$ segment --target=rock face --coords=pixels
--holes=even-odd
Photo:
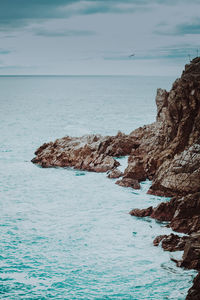
[[[125,171],[125,177],[130,177],[140,181],[146,178],[153,179],[153,183],[149,192],[158,195],[172,196],[175,195],[184,195],[195,192],[200,191],[200,139],[199,135],[200,131],[200,58],[195,58],[190,65],[186,65],[185,70],[180,78],[175,81],[170,92],[164,90],[158,89],[156,98],[157,110],[157,119],[155,123],[133,131],[130,135],[139,141],[139,147],[131,152],[128,163],[128,167]]]
[[[200,298],[200,272],[195,278],[193,282],[193,286],[189,289],[188,294],[186,298],[186,300],[199,300]]]
[[[162,240],[162,246],[165,250],[172,251],[184,249],[184,254],[182,260],[176,263],[180,266],[200,270],[200,241],[199,237],[200,231],[200,57],[192,60],[190,64],[186,65],[181,77],[175,81],[170,92],[158,88],[156,97],[157,111],[156,121],[152,124],[141,127],[126,135],[120,132],[115,136],[90,135],[77,138],[68,136],[42,145],[36,152],[32,162],[43,167],[72,167],[83,170],[99,172],[111,171],[108,178],[119,178],[122,174],[116,169],[119,164],[113,157],[129,155],[127,167],[124,172],[122,179],[117,181],[119,185],[136,189],[140,188],[139,182],[148,179],[152,180],[152,186],[147,193],[156,195],[173,197],[169,202],[162,203],[155,208],[151,207],[144,209],[133,209],[130,214],[137,217],[150,217],[162,221],[168,221],[171,228],[175,231],[190,234],[186,239],[174,235],[158,237],[154,242],[155,246]],[[189,291],[187,299],[200,299],[200,274],[194,281],[193,287]]]
[[[110,178],[115,179],[121,177],[123,174],[120,170],[116,168],[116,169],[113,170],[109,172],[107,177]]]
[[[106,172],[115,168],[120,164],[112,156],[123,156],[129,154],[133,148],[135,148],[138,146],[136,142],[128,136],[119,132],[116,136],[111,136],[103,137],[100,135],[92,135],[84,136],[79,138],[73,137],[68,136],[57,140],[53,142],[46,143],[37,149],[35,153],[36,157],[32,159],[32,162],[39,165],[43,167],[72,167],[83,170],[99,172]]]
[[[166,251],[171,251],[169,252],[176,251],[180,251],[184,250],[186,243],[189,238],[189,237],[186,236],[180,237],[179,236],[172,233],[169,235],[165,235],[157,236],[154,240],[153,242],[154,246],[157,246],[161,243],[162,248]]]
[[[124,178],[121,180],[119,180],[115,183],[117,184],[124,187],[132,187],[134,189],[140,189],[140,185],[138,181],[139,180],[137,180],[130,178]]]

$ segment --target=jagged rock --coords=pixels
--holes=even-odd
[[[135,179],[143,180],[145,178],[153,179],[153,183],[149,193],[164,196],[183,195],[200,191],[200,140],[199,136],[200,128],[200,57],[192,61],[190,65],[186,65],[185,70],[180,78],[175,81],[170,92],[164,90],[158,89],[156,98],[157,110],[157,121],[150,125],[135,130],[129,135],[139,141],[139,145],[131,154],[128,162],[128,166],[124,174]]]
[[[160,221],[170,221],[169,226],[175,231],[184,233],[189,234],[196,232],[200,230],[200,192],[192,194],[182,197],[174,197],[169,201],[165,202],[161,202],[157,207],[151,209],[147,208],[147,209],[142,209],[141,217],[143,217],[144,211],[146,210],[146,215],[148,214],[152,218],[156,219]],[[137,210],[137,216],[140,216],[139,211],[141,210]]]
[[[191,235],[189,239],[188,239],[184,248],[184,252],[181,263],[180,264],[181,267],[184,267],[188,269],[193,269],[200,270],[200,232],[199,232]]]
[[[171,251],[169,252],[176,251],[180,251],[184,250],[184,248],[189,237],[185,236],[181,237],[172,233],[169,235],[161,235],[156,237],[153,242],[154,246],[158,246],[162,241],[161,245],[162,247],[165,251]]]
[[[77,169],[99,172],[106,172],[115,168],[120,164],[112,156],[117,156],[126,155],[130,153],[133,148],[137,148],[139,143],[125,134],[119,133],[115,136],[111,136],[103,137],[100,135],[88,135],[78,138],[69,136],[59,139],[54,142],[45,143],[41,147],[37,149],[35,153],[36,157],[32,159],[32,162],[39,165],[43,167],[73,167]]]
[[[166,194],[177,194],[175,193],[186,195],[184,194],[192,193],[196,192],[200,190],[200,145],[196,143],[191,146],[179,154],[176,154],[173,159],[169,160],[169,159],[164,162],[157,171],[150,191],[155,191],[159,190],[166,191],[165,195]]]
[[[90,135],[77,138],[68,136],[49,143],[44,144],[35,152],[36,156],[32,162],[43,167],[72,167],[85,170],[99,172],[105,172],[116,169],[119,164],[113,157],[129,155],[128,164],[123,177],[117,184],[134,188],[140,188],[139,182],[148,178],[153,181],[148,194],[174,197],[168,202],[162,203],[155,208],[150,207],[146,209],[134,209],[129,213],[134,216],[141,217],[149,216],[162,221],[170,221],[169,226],[176,231],[191,234],[200,230],[200,57],[192,60],[190,64],[186,65],[181,77],[175,81],[170,92],[158,88],[156,97],[157,111],[156,122],[139,128],[127,135],[120,132],[115,136]],[[192,236],[185,244],[183,258],[177,265],[187,268],[200,269],[200,243],[197,237]],[[185,240],[171,235],[162,238],[163,247],[167,250],[182,248]],[[198,299],[199,293],[198,289],[199,277],[198,275],[190,292],[187,299]],[[154,242],[158,243],[161,237]]]
[[[143,217],[150,216],[152,213],[153,208],[152,206],[146,209],[134,209],[129,212],[130,215],[138,217]]]
[[[117,169],[112,170],[109,172],[107,177],[110,178],[115,179],[121,177],[123,174],[120,170],[116,168]]]
[[[170,227],[177,232],[181,232],[189,234],[196,232],[200,230],[200,194],[199,192],[197,193],[191,194],[181,198],[175,200],[176,205],[176,209],[172,219],[171,218]]]
[[[189,290],[187,295],[186,300],[199,300],[200,298],[200,271],[196,277],[195,277],[193,281],[193,285]]]
[[[164,202],[160,203],[157,207],[153,209],[151,216],[151,217],[156,219],[160,221],[171,221],[174,215],[176,208],[177,202],[175,198],[173,198],[168,202]]]
[[[130,178],[124,178],[122,179],[117,181],[116,184],[117,184],[124,187],[130,187],[134,189],[140,189],[140,185],[138,181],[139,180],[137,180]]]
[[[128,166],[125,171],[125,178],[131,178],[136,180],[141,181],[145,180],[147,177],[144,167],[143,161],[140,156],[130,156],[128,160]]]

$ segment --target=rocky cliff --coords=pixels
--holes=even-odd
[[[125,186],[129,186],[133,188],[140,188],[139,182],[148,179],[152,180],[152,185],[148,193],[157,195],[174,197],[168,202],[160,204],[157,208],[150,207],[142,210],[136,209],[130,211],[130,215],[144,217],[148,216],[163,221],[168,221],[171,228],[176,231],[188,234],[187,238],[182,238],[176,235],[158,237],[154,242],[155,246],[161,242],[164,249],[169,251],[184,250],[183,260],[176,262],[178,266],[200,270],[200,145],[200,58],[196,58],[186,65],[181,77],[175,81],[170,92],[158,88],[156,97],[157,111],[157,117],[154,123],[137,129],[127,135],[120,132],[115,136],[103,137],[99,135],[91,135],[78,138],[72,137],[65,137],[54,142],[45,143],[35,152],[36,156],[32,162],[43,167],[72,167],[85,170],[99,172],[110,172],[108,177],[113,178],[124,176],[116,183]],[[189,291],[187,299],[200,299],[200,275],[198,275],[193,286]],[[123,175],[117,169],[118,163],[113,157],[129,155],[128,165]]]

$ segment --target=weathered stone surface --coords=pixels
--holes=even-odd
[[[197,193],[191,194],[176,200],[176,209],[172,219],[171,218],[170,227],[177,232],[181,232],[189,234],[196,232],[200,230],[200,194],[199,192]]]
[[[179,198],[174,197],[169,201],[160,203],[156,208],[152,208],[151,212],[149,216],[160,221],[170,221],[169,226],[175,231],[190,234],[194,232],[200,231],[200,192],[192,194],[182,197],[177,197]],[[149,213],[149,208],[146,209]],[[146,210],[144,209],[142,211]]]
[[[175,155],[173,159],[164,161],[163,163],[157,171],[150,191],[155,191],[159,190],[166,191],[167,194],[171,193],[172,194],[176,194],[176,193],[184,195],[190,193],[198,192],[200,189],[200,145],[196,143],[191,146],[182,152]]]
[[[139,180],[137,180],[130,178],[124,178],[122,179],[117,181],[116,184],[117,184],[124,187],[130,187],[134,189],[140,189],[140,185],[138,181]]]
[[[148,193],[156,195],[174,197],[168,202],[162,203],[155,208],[150,207],[146,209],[134,209],[129,213],[134,216],[141,217],[149,216],[161,221],[168,221],[171,228],[176,231],[191,234],[185,245],[183,259],[177,264],[186,268],[200,269],[200,242],[198,236],[194,237],[194,233],[200,231],[200,57],[192,60],[190,64],[186,65],[181,77],[175,81],[170,92],[158,88],[156,97],[157,111],[157,117],[154,123],[141,127],[126,135],[120,132],[115,136],[90,135],[77,138],[68,136],[49,143],[44,144],[35,152],[36,156],[32,162],[43,167],[72,167],[85,170],[99,172],[105,172],[112,170],[109,177],[115,178],[120,174],[115,170],[119,163],[113,158],[129,154],[128,165],[121,180],[117,181],[118,185],[135,188],[140,188],[139,182],[148,179],[152,180],[152,185]],[[166,250],[182,249],[186,239],[171,235],[157,238],[156,243],[162,240],[162,246]],[[199,275],[189,292],[187,299],[199,299]]]
[[[151,216],[151,217],[156,219],[160,221],[171,221],[172,217],[173,218],[176,208],[177,203],[175,198],[173,198],[168,202],[164,202],[160,203],[157,207],[153,209]]]
[[[189,237],[185,236],[181,237],[172,233],[169,235],[161,235],[156,237],[153,242],[154,245],[157,246],[161,243],[162,248],[166,251],[171,251],[169,252],[176,251],[180,251],[184,250],[184,248]]]
[[[194,278],[192,287],[189,290],[187,295],[186,300],[199,300],[200,298],[200,271],[197,276]]]
[[[116,169],[109,171],[108,176],[106,177],[114,179],[121,177],[123,174],[120,170],[116,168]]]
[[[143,217],[150,216],[152,214],[153,208],[152,206],[146,209],[134,209],[129,212],[130,215],[138,217]]]
[[[164,196],[183,195],[200,191],[200,137],[199,139],[200,126],[200,57],[192,61],[190,65],[186,65],[185,70],[180,78],[175,81],[170,92],[164,90],[158,89],[156,98],[157,110],[157,121],[150,125],[135,130],[130,135],[139,142],[139,146],[131,152],[128,163],[128,167],[125,171],[125,176],[140,180],[144,180],[145,177],[154,180],[149,193]]]
[[[181,267],[184,267],[188,269],[193,269],[200,270],[200,231],[196,233],[194,233],[190,236],[186,242],[184,249],[184,253],[181,261],[180,264]]]
[[[137,148],[138,144],[135,140],[126,135],[119,132],[116,136],[111,136],[103,137],[100,135],[89,135],[77,138],[68,136],[57,140],[54,142],[45,143],[35,151],[36,157],[32,159],[32,162],[39,165],[43,167],[73,167],[77,169],[81,169],[90,171],[101,172],[106,172],[115,168],[120,164],[112,156],[117,156],[126,155],[130,153],[133,148]]]

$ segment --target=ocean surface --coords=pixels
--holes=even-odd
[[[69,169],[54,168],[43,169],[34,165],[30,162],[34,155],[34,151],[43,143],[66,135],[79,136],[91,133],[110,135],[116,134],[118,130],[127,133],[140,126],[150,123],[155,120],[156,110],[155,101],[156,89],[160,87],[169,89],[175,78],[166,77],[108,76],[68,76],[64,77],[0,77],[0,236],[0,299],[16,300],[23,299],[184,299],[196,272],[177,268],[169,257],[181,257],[182,252],[173,253],[165,252],[159,247],[154,247],[152,242],[156,235],[172,232],[163,224],[149,218],[133,218],[127,213],[134,208],[142,208],[159,204],[163,198],[145,194],[151,183],[147,181],[142,183],[142,190],[135,190],[115,185],[115,180],[107,179],[106,175]],[[125,168],[128,158],[120,158],[121,169]]]

